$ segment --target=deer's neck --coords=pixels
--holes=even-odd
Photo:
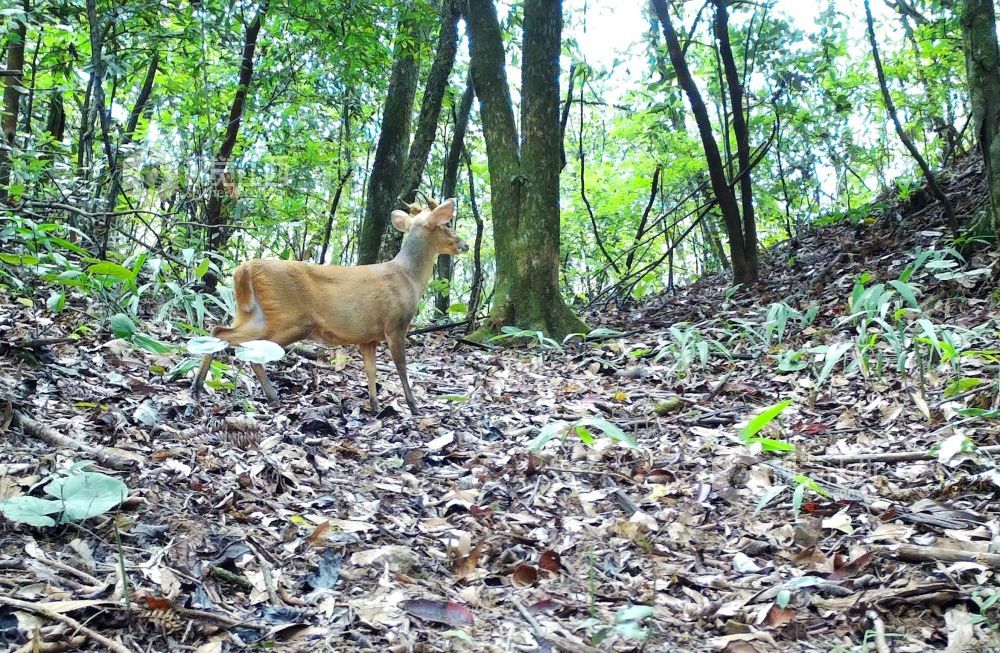
[[[401,248],[394,261],[398,263],[418,286],[422,292],[428,285],[433,269],[436,254],[423,234],[410,232],[404,241]]]

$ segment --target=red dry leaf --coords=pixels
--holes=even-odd
[[[474,615],[468,607],[454,602],[446,602],[428,599],[414,599],[403,602],[403,609],[409,614],[425,621],[445,624],[454,627],[468,626],[474,624]]]

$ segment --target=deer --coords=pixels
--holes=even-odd
[[[380,412],[376,389],[376,344],[385,341],[402,384],[405,399],[413,416],[419,414],[407,375],[405,348],[406,334],[429,282],[438,254],[460,255],[468,251],[468,245],[447,226],[455,214],[454,198],[438,204],[428,198],[426,208],[401,202],[408,211],[394,210],[391,214],[391,224],[406,235],[399,253],[390,261],[369,265],[341,266],[272,259],[253,259],[238,265],[233,276],[237,314],[231,326],[214,328],[211,334],[233,346],[252,340],[269,340],[284,347],[305,339],[332,345],[358,345],[362,354],[372,412]],[[260,363],[250,364],[270,403],[277,404],[278,396]],[[214,354],[204,356],[192,386],[192,395],[197,403]]]

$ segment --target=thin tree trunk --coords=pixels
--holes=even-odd
[[[327,220],[324,230],[323,241],[319,258],[318,263],[322,264],[326,264],[326,257],[330,242],[332,233],[332,229],[341,198],[343,190],[354,168],[349,167],[345,173],[340,176],[333,198],[331,202]]]
[[[580,193],[589,217],[596,244],[606,260],[614,270],[616,274],[620,275],[621,271],[613,258],[606,249],[593,209],[586,193],[585,170],[584,131],[584,89],[585,85],[581,83],[580,88],[578,138],[578,151],[579,173]]]
[[[470,76],[463,92],[454,116],[455,127],[445,166],[444,178],[442,185],[442,199],[455,197],[459,164],[461,160],[474,94],[474,90]],[[436,277],[441,280],[445,280],[449,283],[435,295],[435,306],[439,313],[446,313],[451,301],[450,284],[453,272],[452,257],[447,254],[443,254],[438,257],[436,265]]]
[[[424,90],[417,127],[402,176],[400,196],[407,202],[413,202],[436,134],[443,98],[454,63],[458,44],[458,23],[460,16],[458,0],[442,0],[436,55],[428,75]],[[401,247],[403,234],[394,228],[384,232],[381,259],[386,260],[393,258]]]
[[[650,193],[647,204],[641,217],[639,225],[633,239],[632,244],[626,257],[625,268],[627,277],[631,273],[632,267],[639,244],[645,234],[647,223],[656,198],[660,182],[662,167],[658,164],[654,170],[650,188]]]
[[[262,23],[269,9],[269,0],[261,0],[253,21],[245,28],[245,32],[236,92],[231,105],[225,132],[214,160],[212,172],[214,188],[209,196],[206,210],[207,238],[207,248],[211,251],[219,251],[224,247],[232,231],[228,223],[229,215],[223,215],[223,197],[231,196],[231,178],[228,172],[228,164],[236,144],[254,71],[254,58]],[[206,275],[206,284],[213,290],[215,280]]]
[[[20,93],[19,88],[23,86],[24,60],[24,52],[27,29],[25,19],[17,18],[16,28],[8,34],[6,69],[16,74],[4,77],[4,86],[2,116],[0,120],[0,130],[3,139],[0,143],[0,203],[8,200],[11,175],[12,153],[16,145],[17,126],[20,114]],[[29,9],[28,1],[24,0],[23,9],[26,16]]]
[[[567,128],[573,96],[573,89],[577,69],[577,65],[574,61],[570,67],[568,78],[566,98],[561,110],[560,127],[560,133],[561,137],[560,146],[560,169],[564,168],[567,162],[565,148],[565,133]]]
[[[463,147],[463,156],[465,160],[469,189],[469,201],[472,214],[476,224],[476,232],[473,250],[473,271],[468,304],[467,305],[467,324],[466,333],[471,333],[477,328],[478,316],[483,294],[482,284],[483,280],[483,274],[481,260],[482,243],[484,228],[484,224],[478,208],[476,196],[474,175],[472,170],[471,159],[467,149]]]
[[[740,192],[742,207],[742,221],[746,255],[754,277],[758,275],[758,252],[757,235],[754,206],[749,133],[744,107],[742,81],[736,65],[730,41],[727,5],[731,0],[715,0],[717,9],[716,14],[715,29],[728,88],[731,99],[733,122],[737,146],[737,156],[740,172]]]
[[[371,167],[365,211],[358,244],[358,264],[370,264],[377,262],[383,235],[389,223],[391,211],[398,203],[409,142],[414,99],[419,75],[418,47],[413,42],[423,39],[410,15],[408,3],[399,8],[400,15],[394,51],[394,61],[382,114],[382,124],[374,160]]]
[[[130,114],[122,138],[113,153],[111,173],[108,193],[105,203],[105,218],[98,235],[100,243],[99,257],[105,259],[113,216],[121,190],[121,186],[124,162],[124,152],[132,142],[140,119],[146,113],[159,63],[159,52],[155,50],[149,63],[144,79],[135,103]]]
[[[748,285],[757,281],[757,271],[748,259],[738,204],[726,178],[724,165],[714,136],[706,107],[684,58],[665,0],[652,0],[663,29],[671,59],[679,81],[687,96],[697,123],[705,154],[712,188],[726,224],[735,283]]]
[[[898,116],[897,109],[889,91],[879,52],[874,30],[874,24],[870,6],[870,0],[864,0],[868,34],[883,99],[898,136],[904,146],[910,153],[922,171],[933,196],[940,202],[944,210],[947,222],[954,236],[959,236],[959,228],[954,209],[950,201],[938,184],[936,178],[925,160],[906,133]]]
[[[969,94],[974,128],[979,149],[984,160],[993,216],[993,226],[1000,246],[1000,48],[997,41],[995,8],[992,0],[964,0],[960,17],[967,64]]]

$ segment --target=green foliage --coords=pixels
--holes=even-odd
[[[751,419],[740,431],[739,435],[743,442],[748,445],[759,444],[765,452],[787,452],[796,450],[794,445],[783,441],[757,436],[758,433],[778,417],[793,402],[789,399],[769,407]]]
[[[50,516],[58,513],[59,523],[83,520],[104,514],[125,500],[128,495],[128,488],[122,481],[102,473],[81,471],[93,463],[84,460],[52,476],[43,489],[51,498],[45,499],[24,495],[0,501],[0,512],[12,521],[38,527],[53,526],[58,522]]]
[[[596,440],[593,429],[595,429],[612,440],[620,443],[629,448],[637,448],[638,444],[633,436],[626,433],[612,422],[599,418],[585,417],[570,423],[557,420],[551,421],[540,430],[539,434],[529,447],[529,451],[538,452],[550,441],[556,438],[561,438],[564,443],[569,434],[576,435],[585,445],[592,446]]]

